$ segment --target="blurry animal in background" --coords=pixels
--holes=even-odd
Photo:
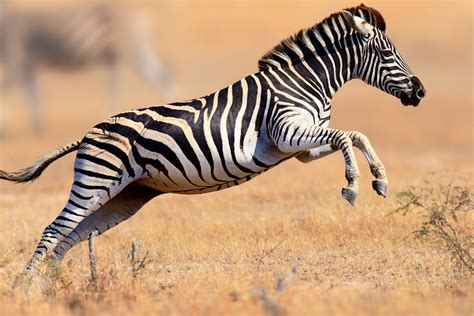
[[[222,190],[248,181],[275,166],[293,157],[305,163],[342,151],[345,164],[347,184],[342,190],[342,197],[353,205],[358,195],[360,174],[353,147],[361,149],[375,178],[371,185],[378,195],[386,196],[388,183],[385,167],[365,135],[359,132],[329,128],[332,97],[346,82],[357,78],[398,98],[405,105],[417,106],[425,96],[425,90],[420,80],[416,77],[385,33],[386,26],[382,15],[374,9],[361,5],[337,13],[283,41],[259,60],[259,71],[219,91],[197,99],[124,112],[99,123],[81,140],[66,145],[47,155],[33,165],[18,172],[0,172],[0,179],[16,182],[25,182],[35,180],[50,163],[71,152],[78,151],[74,165],[74,179],[68,201],[58,217],[46,229],[25,271],[32,272],[40,259],[48,253],[60,261],[67,251],[96,231],[100,234],[134,215],[142,206],[155,197],[165,193],[198,194]]]
[[[33,127],[36,132],[43,130],[41,103],[37,80],[37,72],[44,67],[59,69],[68,71],[77,70],[96,64],[104,65],[110,73],[110,107],[114,107],[118,101],[120,69],[126,64],[134,64],[143,75],[147,79],[156,87],[162,86],[168,83],[168,77],[163,65],[154,53],[149,19],[145,16],[131,11],[117,3],[107,1],[46,10],[29,10],[17,8],[5,0],[0,0],[0,63],[3,67],[3,78],[1,88],[5,88],[14,84],[20,84],[24,89],[31,111]]]

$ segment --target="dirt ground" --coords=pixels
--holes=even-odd
[[[387,20],[387,32],[426,88],[427,96],[418,108],[406,108],[396,99],[356,80],[343,87],[334,99],[331,127],[347,130],[359,130],[368,136],[386,166],[390,184],[388,199],[379,198],[372,190],[370,171],[363,156],[357,153],[361,173],[361,193],[354,208],[339,196],[345,181],[342,155],[336,154],[309,164],[289,161],[244,185],[225,191],[198,196],[165,195],[152,201],[131,219],[96,239],[99,277],[96,289],[90,285],[87,243],[81,244],[68,253],[60,270],[46,271],[28,294],[10,289],[14,279],[22,270],[44,229],[58,214],[67,198],[72,178],[73,154],[57,161],[34,184],[18,185],[0,182],[0,315],[147,314],[176,315],[254,315],[277,311],[294,315],[473,315],[474,285],[472,274],[456,269],[449,253],[439,244],[414,240],[412,232],[420,227],[423,220],[422,214],[388,215],[396,206],[395,194],[410,187],[436,187],[453,181],[473,191],[473,165],[472,4],[468,1],[373,1],[364,4],[377,8]],[[259,57],[284,38],[338,10],[359,4],[348,1],[150,1],[131,1],[128,6],[140,8],[153,18],[158,52],[165,61],[172,75],[175,91],[153,91],[131,67],[125,74],[119,111],[201,96],[227,85],[256,70]],[[107,99],[106,70],[96,66],[73,74],[46,70],[39,74],[45,111],[46,131],[40,138],[32,132],[23,94],[19,88],[3,92],[1,107],[7,123],[7,136],[0,140],[0,169],[17,170],[64,143],[81,138],[90,127],[110,114],[104,105]],[[128,255],[133,240],[140,244],[139,257],[148,254],[146,267],[133,278]],[[24,1],[16,4],[30,8],[73,4],[79,1]],[[460,218],[460,228],[468,232],[474,231],[474,218],[471,212]],[[274,290],[280,276],[294,277],[279,295]],[[263,287],[268,290],[267,304],[258,297]],[[297,267],[295,276],[289,271]]]

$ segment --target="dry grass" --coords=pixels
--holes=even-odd
[[[97,289],[90,286],[87,243],[82,244],[68,254],[59,272],[44,272],[43,278],[34,285],[28,298],[20,291],[13,295],[10,286],[14,277],[23,267],[47,219],[53,217],[65,199],[61,191],[9,198],[2,197],[0,201],[1,244],[0,269],[2,280],[0,305],[6,314],[35,314],[39,312],[51,314],[97,313],[104,314],[144,314],[149,313],[172,314],[264,314],[264,304],[252,294],[255,288],[265,288],[273,292],[276,278],[287,273],[294,266],[298,267],[297,277],[279,297],[279,305],[290,314],[406,314],[421,314],[444,315],[472,313],[473,287],[472,274],[458,270],[443,247],[413,239],[412,232],[420,227],[423,218],[417,216],[387,215],[395,206],[395,198],[382,200],[369,190],[367,181],[356,209],[351,207],[339,197],[339,186],[344,181],[334,179],[338,174],[320,172],[332,164],[324,162],[319,166],[302,166],[292,163],[235,190],[195,197],[167,196],[156,199],[131,220],[97,239],[98,274]],[[134,239],[140,241],[142,254],[149,250],[149,261],[135,279],[129,259],[130,244]],[[474,216],[467,213],[459,219],[466,231],[474,231]],[[295,185],[288,176],[289,168],[301,181]],[[413,172],[415,179],[438,176]],[[395,177],[392,182],[403,183],[403,179]],[[464,173],[472,176],[472,169],[466,168]],[[422,184],[422,180],[413,180],[412,185]],[[391,190],[402,190],[403,185]]]
[[[426,85],[428,96],[418,109],[403,108],[398,101],[357,82],[351,83],[336,96],[332,127],[360,130],[368,135],[386,165],[390,182],[389,196],[385,201],[370,189],[370,172],[362,156],[357,155],[362,174],[361,194],[353,209],[339,195],[345,183],[342,157],[338,154],[307,165],[291,161],[237,188],[201,196],[162,196],[153,201],[131,219],[96,239],[98,278],[95,286],[91,286],[87,242],[69,252],[60,268],[46,269],[27,295],[21,290],[13,292],[10,285],[28,260],[44,227],[56,216],[66,200],[72,176],[72,155],[54,163],[36,183],[22,186],[0,183],[0,314],[4,315],[177,314],[184,315],[263,314],[269,310],[254,290],[263,288],[278,303],[278,312],[293,315],[415,315],[473,315],[474,276],[458,268],[442,245],[414,239],[412,232],[420,228],[423,221],[421,214],[387,216],[396,206],[395,193],[414,187],[437,186],[454,178],[473,192],[472,87],[472,48],[467,38],[472,38],[472,13],[470,2],[459,2],[455,5],[432,3],[429,10],[422,10],[426,3],[374,1],[370,4],[380,9],[387,19],[389,34]],[[170,61],[180,89],[178,99],[195,97],[230,83],[255,70],[258,57],[283,37],[341,8],[354,5],[349,1],[321,3],[233,3],[231,10],[222,4],[160,2],[156,5],[146,1],[142,4],[157,16],[157,32],[164,42],[160,46],[166,59]],[[0,168],[18,169],[54,147],[81,137],[91,125],[105,117],[102,103],[106,100],[104,73],[98,68],[79,74],[43,73],[40,79],[46,101],[48,131],[42,139],[32,138],[20,90],[6,95],[10,136],[0,142]],[[163,101],[163,96],[154,94],[132,75],[127,78],[123,108],[129,108]],[[134,276],[129,255],[133,240],[140,244],[137,260],[148,254],[145,266]],[[293,267],[298,268],[294,278],[280,294],[275,289],[277,279],[288,275]],[[472,211],[459,218],[461,230],[473,232],[474,228]],[[439,14],[456,32],[439,22]],[[417,32],[412,32],[412,22],[416,20]],[[181,50],[180,45],[191,46],[191,50]],[[418,9],[424,14],[413,19]]]

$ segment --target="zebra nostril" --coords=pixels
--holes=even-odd
[[[416,93],[416,96],[420,99],[424,97],[425,95],[425,91],[422,89],[418,89]]]
[[[421,82],[418,77],[414,76],[410,78],[412,79],[411,80],[413,85],[413,90],[411,91],[415,91],[414,96],[415,94],[416,98],[420,99],[426,96],[426,92]]]

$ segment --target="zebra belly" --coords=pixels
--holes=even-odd
[[[264,172],[284,159],[286,156],[276,152],[269,142],[258,140],[256,135],[241,146],[239,142],[224,141],[218,145],[213,144],[210,137],[194,137],[199,134],[186,125],[181,126],[180,131],[171,127],[167,130],[157,131],[164,126],[158,121],[155,126],[150,126],[141,134],[142,139],[154,140],[149,143],[138,141],[134,143],[136,155],[142,157],[139,165],[143,168],[142,177],[137,179],[139,183],[153,188],[162,192],[169,192],[187,194],[196,194],[220,190],[241,184]]]
[[[136,183],[150,187],[158,191],[167,193],[190,194],[198,194],[207,193],[211,192],[218,191],[236,186],[246,182],[252,179],[269,169],[264,170],[247,175],[241,178],[230,181],[225,182],[217,181],[210,183],[206,186],[193,186],[188,183],[181,183],[171,184],[167,181],[162,178],[158,177],[146,177],[138,180]]]

